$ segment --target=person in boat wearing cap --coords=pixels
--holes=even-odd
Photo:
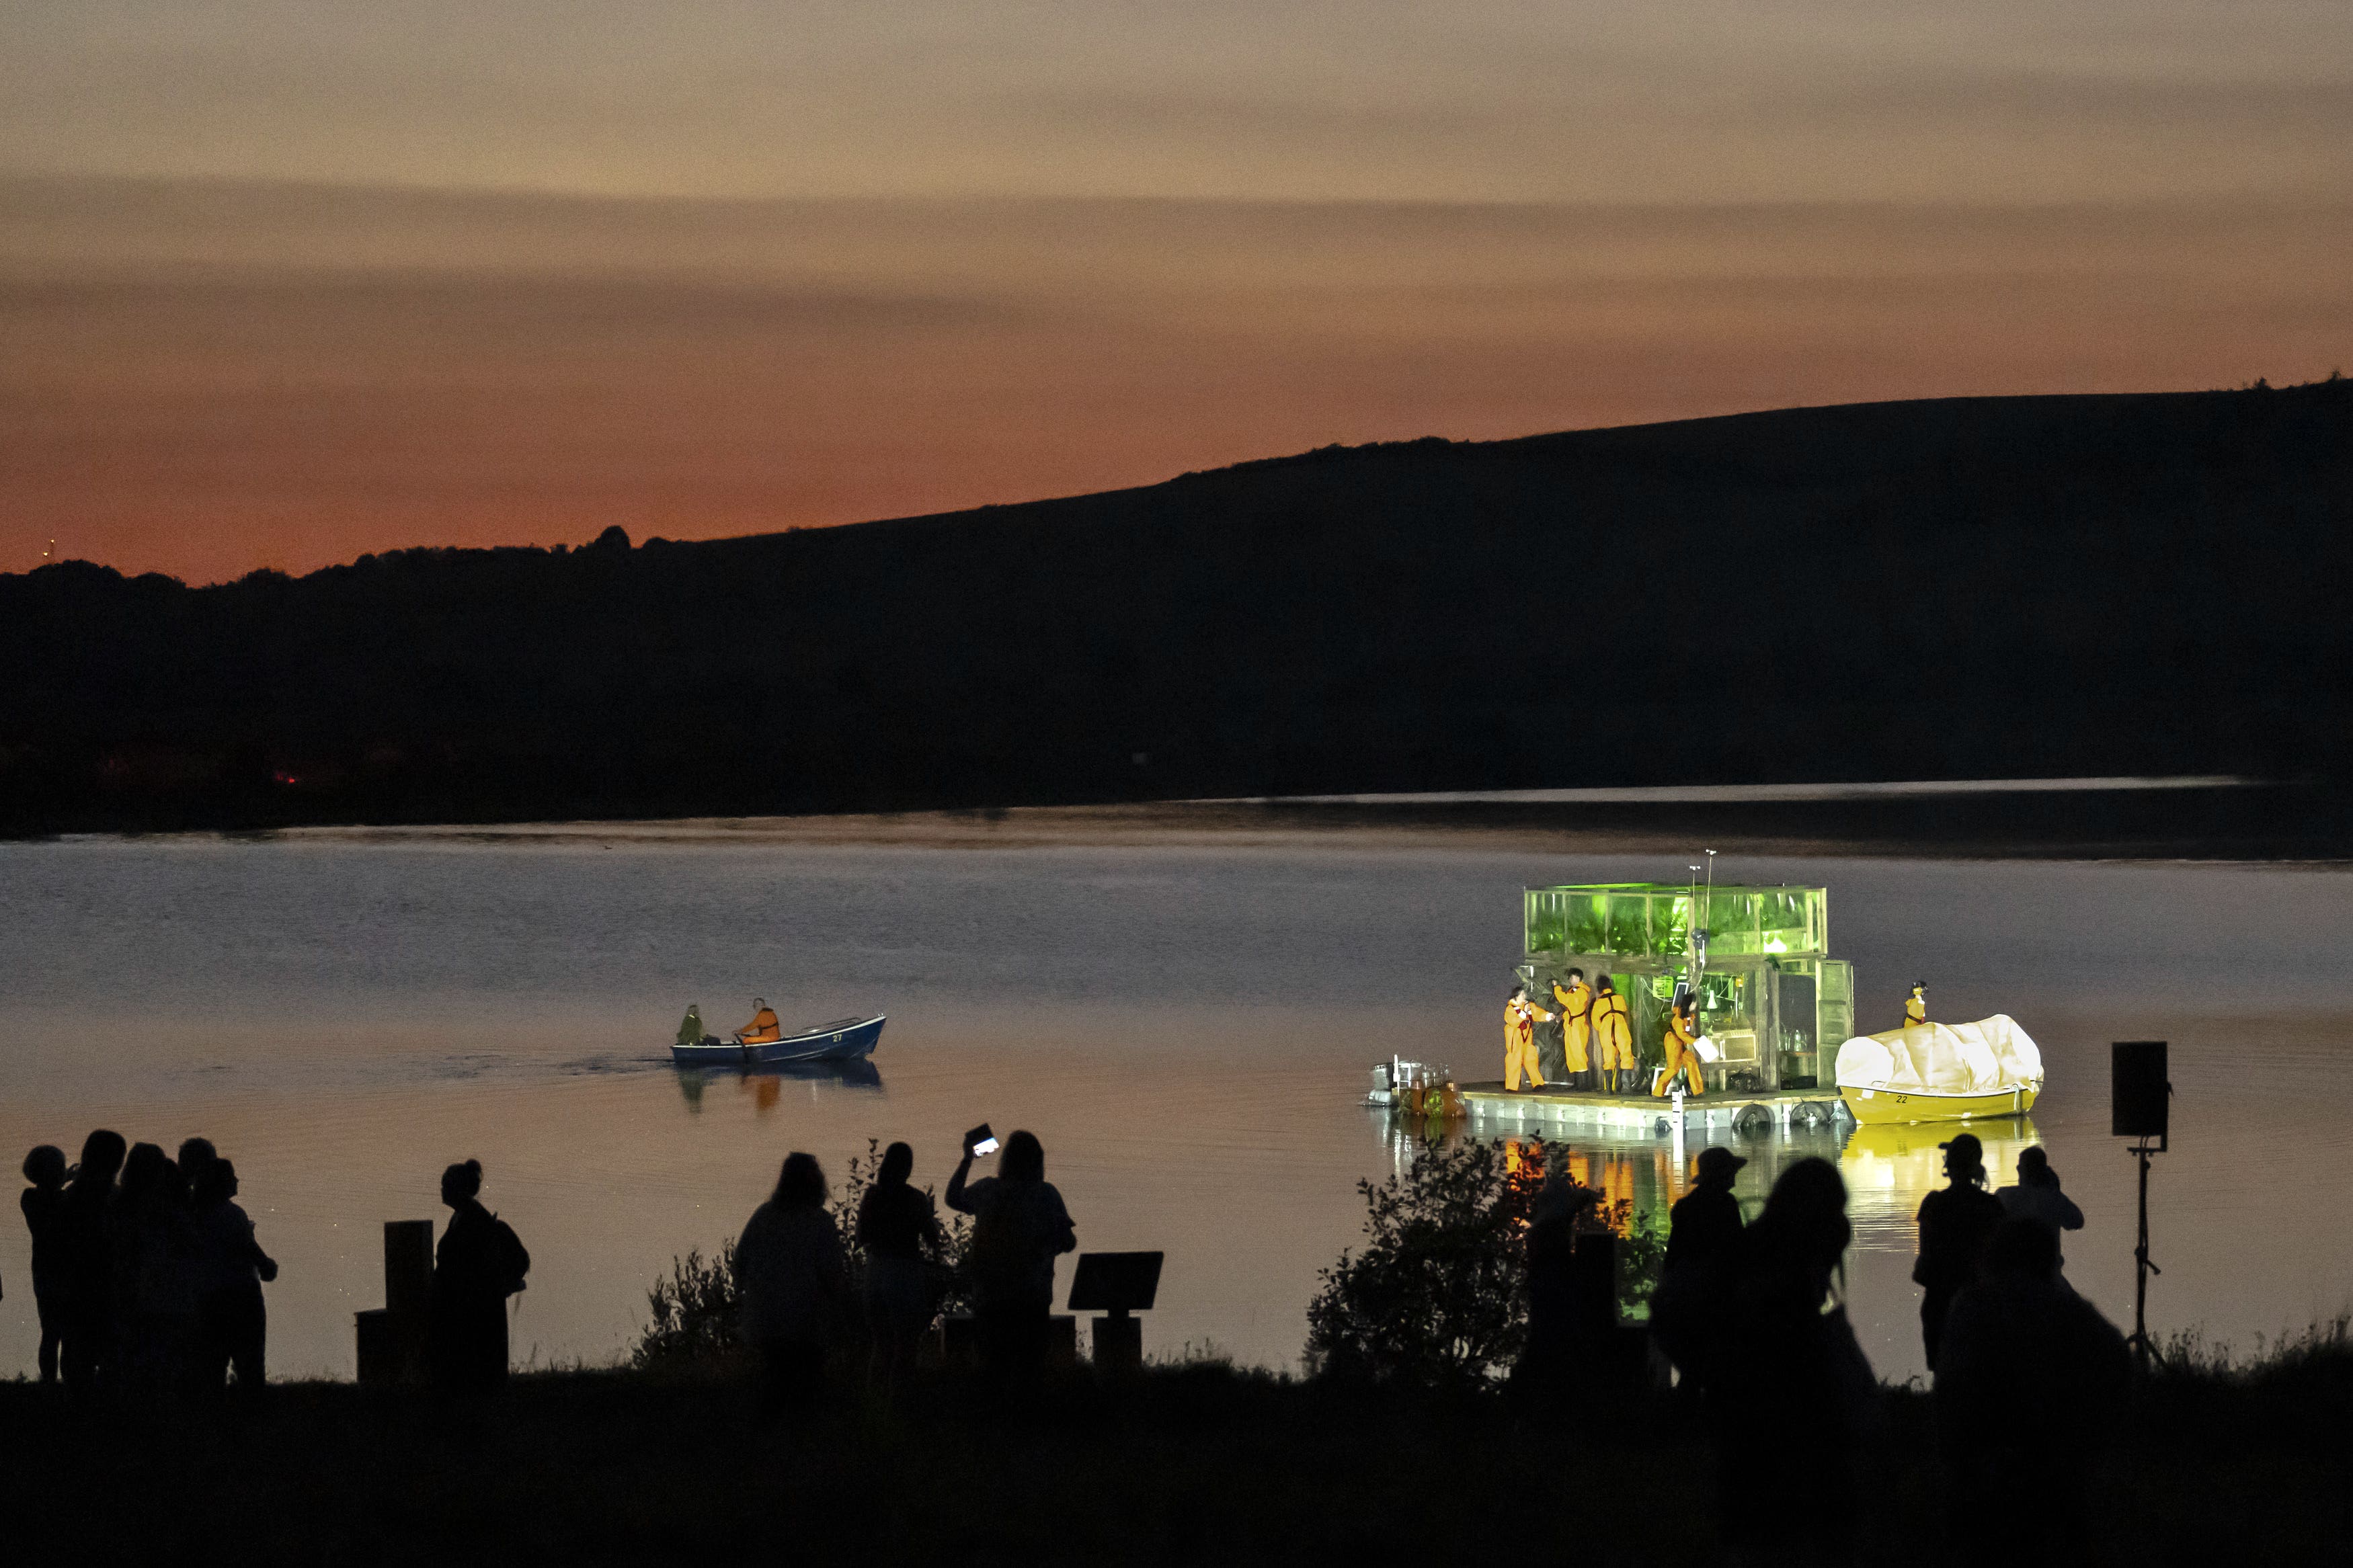
[[[1606,1092],[1616,1094],[1633,1092],[1635,1080],[1632,1076],[1639,1067],[1634,1055],[1629,1007],[1624,998],[1617,994],[1611,978],[1606,974],[1598,976],[1591,1013],[1592,1037],[1599,1052],[1599,1065]]]
[[[1905,1023],[1906,1027],[1928,1023],[1925,995],[1926,990],[1925,981],[1914,984],[1904,1005]]]
[[[1545,1088],[1535,1043],[1534,1026],[1536,1021],[1549,1021],[1555,1016],[1529,1001],[1525,984],[1514,984],[1505,1008],[1505,1086],[1507,1092],[1518,1092],[1524,1069],[1532,1088]]]
[[[772,1042],[781,1039],[781,1027],[777,1016],[762,998],[755,997],[755,1015],[753,1020],[739,1032],[739,1037],[746,1044]]]
[[[1668,1018],[1663,1042],[1665,1057],[1664,1068],[1651,1089],[1652,1096],[1663,1098],[1672,1093],[1679,1072],[1686,1078],[1691,1096],[1697,1097],[1704,1093],[1702,1061],[1695,1044],[1697,1036],[1694,1000],[1689,995],[1674,1003]]]
[[[1980,1256],[1989,1237],[2007,1216],[2001,1203],[1987,1189],[1981,1142],[1973,1133],[1964,1132],[1941,1144],[1949,1185],[1927,1194],[1917,1214],[1918,1254],[1912,1279],[1925,1289],[1921,1309],[1924,1349],[1930,1370],[1936,1369],[1945,1322],[1956,1295],[1977,1279]]]
[[[1593,1000],[1581,968],[1571,968],[1565,980],[1554,980],[1551,990],[1563,1025],[1564,1068],[1571,1085],[1578,1089],[1590,1089],[1588,1046],[1591,1033],[1589,1015]]]
[[[690,1005],[676,1034],[676,1045],[690,1047],[700,1045],[707,1033],[699,1011],[699,1004]]]

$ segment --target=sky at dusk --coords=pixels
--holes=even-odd
[[[713,3],[0,0],[0,571],[37,565],[45,550],[209,582],[266,564],[298,571],[403,544],[583,542],[609,523],[678,538],[757,531],[1112,487],[1334,441],[1508,435],[1794,404],[1921,395],[2181,388],[2316,378],[2353,356],[2353,7],[2339,0],[1519,3]]]

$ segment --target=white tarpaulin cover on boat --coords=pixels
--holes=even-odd
[[[1836,1060],[1836,1082],[1843,1087],[1947,1095],[1972,1095],[1995,1093],[2042,1081],[2043,1068],[2038,1047],[2009,1016],[1998,1015],[1980,1021],[1952,1026],[1932,1023],[1849,1039],[1841,1047]]]

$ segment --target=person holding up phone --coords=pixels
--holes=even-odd
[[[1042,1145],[1032,1133],[1017,1130],[1005,1142],[997,1175],[970,1180],[971,1165],[996,1142],[985,1124],[966,1135],[961,1159],[944,1195],[949,1208],[975,1216],[975,1224],[967,1254],[982,1352],[989,1371],[1005,1377],[1033,1377],[1044,1365],[1053,1295],[1055,1258],[1076,1248],[1075,1230],[1059,1191],[1045,1180]]]

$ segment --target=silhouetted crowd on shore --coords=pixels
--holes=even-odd
[[[1844,1559],[1852,1510],[1836,1504],[1791,1508],[1788,1469],[1759,1454],[1759,1426],[1812,1478],[1841,1475],[1877,1426],[1882,1388],[1846,1316],[1847,1189],[1833,1163],[1810,1157],[1784,1170],[1752,1224],[1732,1191],[1743,1157],[1714,1146],[1700,1152],[1694,1186],[1675,1204],[1646,1342],[1677,1367],[1715,1451],[1720,1520],[1761,1558]],[[2017,1185],[1990,1193],[1977,1138],[1962,1132],[1945,1144],[1947,1184],[1920,1207],[1917,1281],[1940,1439],[1959,1508],[1981,1497],[2053,1554],[2082,1537],[2085,1469],[2129,1386],[2130,1357],[2124,1339],[2065,1282],[2059,1235],[2084,1223],[2040,1148],[2024,1152]],[[31,1234],[43,1382],[141,1395],[215,1395],[263,1382],[268,1330],[261,1286],[278,1274],[241,1206],[236,1168],[202,1138],[183,1142],[176,1157],[101,1129],[86,1139],[78,1165],[47,1144],[26,1155],[22,1208]],[[760,1365],[764,1403],[772,1412],[807,1406],[826,1385],[827,1367],[855,1342],[886,1385],[910,1367],[949,1289],[940,1219],[929,1193],[913,1185],[913,1148],[892,1144],[848,1226],[831,1212],[826,1174],[813,1154],[795,1151],[735,1243],[738,1328]],[[974,1179],[974,1161],[996,1144],[965,1147],[944,1201],[974,1220],[954,1281],[968,1299],[979,1364],[1000,1380],[1034,1376],[1049,1360],[1056,1258],[1076,1248],[1076,1232],[1033,1134],[1014,1132],[995,1174]],[[1579,1305],[1563,1283],[1597,1230],[1591,1193],[1572,1181],[1556,1149],[1527,1231],[1528,1341],[1516,1387],[1544,1396],[1531,1410],[1546,1421],[1568,1418],[1587,1383],[1643,1331],[1619,1327],[1613,1292]],[[436,1250],[427,1364],[434,1384],[458,1393],[495,1388],[509,1371],[506,1303],[522,1289],[532,1262],[518,1236],[481,1204],[482,1166],[469,1160],[444,1172],[440,1195],[452,1213]]]
[[[822,1386],[824,1366],[863,1321],[874,1372],[885,1384],[913,1366],[920,1340],[937,1316],[949,1282],[936,1259],[942,1230],[928,1191],[913,1186],[913,1151],[898,1142],[887,1148],[856,1215],[853,1236],[866,1258],[861,1300],[852,1301],[841,1228],[828,1208],[828,1184],[816,1157],[797,1151],[785,1159],[774,1194],[752,1215],[735,1246],[743,1332],[759,1358],[767,1402],[773,1409],[806,1405]],[[976,1149],[966,1145],[944,1194],[947,1205],[975,1220],[963,1262],[982,1366],[993,1376],[1015,1379],[1036,1374],[1048,1361],[1056,1258],[1076,1248],[1076,1233],[1058,1189],[1044,1179],[1044,1150],[1034,1134],[1016,1131],[1006,1139],[997,1174],[973,1180]]]
[[[153,1143],[128,1144],[121,1134],[101,1129],[90,1134],[75,1166],[53,1145],[36,1146],[26,1158],[21,1207],[32,1237],[33,1286],[40,1326],[40,1379],[86,1390],[101,1386],[142,1394],[217,1392],[229,1384],[255,1388],[265,1379],[267,1318],[261,1285],[277,1276],[277,1265],[259,1245],[251,1220],[236,1202],[239,1188],[235,1166],[202,1137],[185,1141],[175,1160]]]
[[[189,1138],[169,1157],[161,1147],[101,1129],[90,1133],[75,1165],[55,1145],[38,1145],[26,1155],[20,1206],[31,1237],[32,1283],[40,1331],[37,1362],[40,1380],[74,1390],[140,1396],[199,1396],[260,1388],[266,1378],[268,1323],[263,1285],[278,1278],[278,1265],[259,1244],[254,1223],[239,1205],[236,1167],[206,1138]],[[436,1381],[452,1389],[480,1389],[504,1381],[509,1357],[503,1302],[522,1287],[530,1258],[512,1231],[478,1202],[482,1167],[471,1160],[446,1171],[441,1194],[454,1214],[437,1252],[429,1363]]]
[[[1746,1225],[1732,1184],[1745,1159],[1715,1146],[1700,1153],[1694,1186],[1672,1206],[1666,1257],[1652,1303],[1651,1339],[1703,1406],[1716,1462],[1720,1528],[1757,1561],[1846,1561],[1854,1510],[1847,1499],[1799,1486],[1810,1506],[1794,1507],[1789,1467],[1772,1456],[1797,1455],[1807,1476],[1841,1477],[1877,1424],[1881,1387],[1848,1319],[1844,1297],[1845,1254],[1852,1238],[1845,1184],[1831,1162],[1809,1157],[1783,1171],[1755,1223]],[[1923,1337],[1933,1373],[1937,1429],[1958,1524],[1979,1522],[1972,1509],[1991,1510],[2027,1558],[2064,1557],[2082,1545],[2087,1458],[2099,1450],[2129,1385],[2130,1358],[2124,1337],[2064,1281],[2058,1234],[2084,1224],[2038,1147],[2024,1153],[2019,1186],[1988,1193],[1979,1140],[1962,1132],[1945,1145],[1948,1185],[1929,1196],[1919,1214]],[[1558,1293],[1533,1290],[1529,1348],[1548,1396],[1575,1397],[1575,1368],[1597,1363],[1572,1320],[1543,1310]],[[1557,1161],[1528,1239],[1532,1280],[1576,1243],[1571,1228],[1585,1205]]]

